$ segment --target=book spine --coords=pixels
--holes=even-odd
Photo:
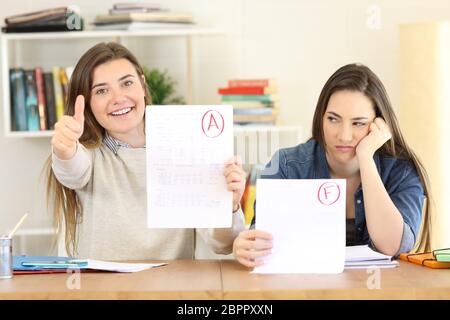
[[[234,109],[255,108],[267,108],[276,107],[279,105],[275,102],[274,102],[254,101],[233,101],[229,102],[222,102],[222,104],[227,104],[232,105]]]
[[[234,101],[263,101],[267,102],[276,101],[277,97],[274,95],[222,95],[221,99],[223,100],[221,101],[229,101],[227,102]]]
[[[38,110],[39,114],[39,118],[40,130],[47,130],[47,118],[46,105],[44,85],[43,72],[42,68],[38,67],[39,68],[35,68],[36,90],[37,92]]]
[[[254,216],[254,203],[256,199],[256,186],[252,184],[251,183],[248,187],[248,193],[246,201],[243,208],[244,215],[245,219],[245,223],[246,225],[250,225]]]
[[[233,118],[234,122],[239,123],[258,122],[272,122],[276,121],[276,115],[233,115]]]
[[[272,82],[271,79],[236,79],[232,80],[228,80],[228,87],[266,87],[271,86]]]
[[[256,86],[254,87],[238,87],[220,88],[218,89],[218,93],[224,95],[259,95],[275,93],[275,88],[269,87]]]
[[[23,69],[12,69],[10,72],[11,94],[12,118],[12,129],[16,131],[28,131],[26,108],[25,77]]]
[[[34,70],[25,70],[26,88],[26,103],[27,117],[28,131],[37,131],[41,129],[39,123],[40,121],[39,116],[38,103],[36,91],[36,84],[34,74]]]
[[[55,67],[52,68],[53,76],[53,84],[55,97],[54,102],[55,100],[56,117],[56,121],[60,120],[64,113],[64,106],[62,88],[60,80],[60,73],[59,69],[61,68],[55,66]]]
[[[50,73],[44,73],[44,79],[45,97],[46,101],[47,123],[47,127],[50,131],[54,129],[54,125],[56,122],[56,115],[55,98],[54,87],[53,74],[49,72]]]
[[[70,67],[66,67],[65,69],[68,81],[70,84],[70,80],[72,76],[74,69],[74,67],[72,66],[68,66]]]
[[[65,107],[67,103],[68,93],[68,78],[66,72],[64,68],[60,68],[59,71],[60,75],[60,79],[63,95],[63,103]]]

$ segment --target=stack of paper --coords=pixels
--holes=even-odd
[[[382,268],[393,268],[398,266],[398,262],[392,260],[392,257],[374,251],[367,246],[369,245],[362,245],[358,246],[352,246],[346,247],[346,252],[345,269],[357,269],[373,267]]]

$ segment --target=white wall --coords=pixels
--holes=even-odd
[[[387,0],[379,1],[357,0],[191,0],[159,1],[169,9],[193,12],[195,18],[200,24],[221,28],[226,33],[221,36],[200,37],[194,41],[194,103],[216,103],[220,100],[216,92],[217,88],[226,84],[226,79],[238,77],[272,77],[278,80],[281,104],[280,120],[285,124],[302,125],[309,134],[312,116],[319,93],[326,80],[338,67],[351,62],[362,62],[371,67],[384,82],[396,108],[399,102],[399,59],[398,24],[443,19],[450,19],[450,2],[446,0]],[[25,211],[30,211],[30,216],[24,227],[47,227],[51,222],[51,216],[45,210],[43,186],[38,184],[38,176],[49,151],[49,139],[8,139],[3,136],[3,119],[0,119],[0,234],[9,230]],[[128,43],[144,64],[168,68],[171,75],[178,80],[180,93],[185,93],[184,43],[165,39],[142,43],[133,40]],[[58,1],[54,0],[24,1],[0,2],[0,20],[9,15],[61,5],[78,4],[88,24],[97,13],[105,13],[114,1]],[[64,58],[65,50],[57,47],[45,48],[41,43],[41,54],[31,51],[27,62],[32,63],[37,59],[51,59],[52,63]],[[373,28],[374,11],[370,11],[371,4],[380,10],[380,29]],[[75,60],[78,52],[70,47],[68,54]]]

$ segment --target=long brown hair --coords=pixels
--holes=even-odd
[[[127,59],[135,68],[145,92],[145,104],[149,105],[151,101],[149,90],[143,77],[144,73],[142,68],[134,55],[125,47],[117,43],[109,42],[111,43],[100,43],[94,46],[84,53],[75,67],[70,82],[68,95],[65,106],[65,115],[74,115],[75,100],[78,95],[83,95],[85,98],[85,109],[84,113],[85,119],[83,134],[78,141],[88,149],[98,148],[101,144],[106,130],[98,123],[93,114],[90,105],[93,72],[96,67],[110,61],[120,59]],[[62,185],[56,178],[51,166],[51,156],[46,161],[45,168],[47,175],[47,206],[52,205],[54,220],[57,232],[60,233],[64,222],[65,234],[65,247],[69,255],[76,255],[77,241],[77,224],[81,223],[83,209],[75,191]]]
[[[384,86],[378,77],[366,66],[359,64],[348,64],[338,69],[327,81],[319,97],[313,119],[312,130],[312,138],[325,148],[323,126],[323,118],[326,111],[329,100],[333,93],[344,90],[361,92],[372,101],[375,111],[376,117],[382,117],[388,126],[392,134],[392,138],[388,141],[377,151],[381,154],[411,161],[413,164],[420,178],[424,191],[426,197],[422,212],[422,222],[418,237],[413,251],[424,251],[430,249],[431,218],[430,210],[432,202],[428,177],[425,168],[415,153],[408,146],[402,134],[396,117]]]

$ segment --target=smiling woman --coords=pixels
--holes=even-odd
[[[114,260],[128,260],[193,258],[195,250],[195,229],[147,229],[146,224],[146,172],[145,127],[144,123],[145,106],[151,102],[143,71],[137,60],[129,50],[117,43],[100,43],[87,51],[80,59],[75,68],[70,83],[66,114],[55,124],[55,133],[52,139],[52,153],[47,163],[48,176],[47,195],[54,208],[55,221],[60,235],[65,235],[65,248],[69,255],[95,259]],[[233,194],[233,223],[230,228],[218,229],[203,229],[197,230],[217,253],[230,253],[233,240],[244,227],[244,217],[239,205],[245,184],[245,173],[236,158],[225,165],[224,176],[228,188]]]
[[[144,121],[142,121],[145,111],[145,80],[143,75],[138,75],[137,71],[129,60],[123,58],[121,59],[113,60],[98,66],[93,73],[93,83],[91,91],[91,108],[94,116],[102,127],[108,132],[110,136],[134,147],[143,147],[145,143]]]
[[[325,179],[334,178],[347,179],[346,193],[347,245],[360,245],[367,244],[377,251],[392,256],[397,256],[402,252],[410,252],[414,247],[429,248],[429,210],[430,196],[426,172],[416,155],[407,145],[402,135],[395,115],[382,82],[368,67],[358,64],[349,64],[338,69],[329,79],[322,90],[315,111],[312,128],[312,138],[307,142],[292,148],[278,150],[260,177],[264,179]],[[250,230],[242,232],[234,242],[233,254],[243,264],[252,268],[262,263],[258,257],[267,255],[272,247],[272,235],[260,230]],[[252,228],[256,227],[253,219]]]

